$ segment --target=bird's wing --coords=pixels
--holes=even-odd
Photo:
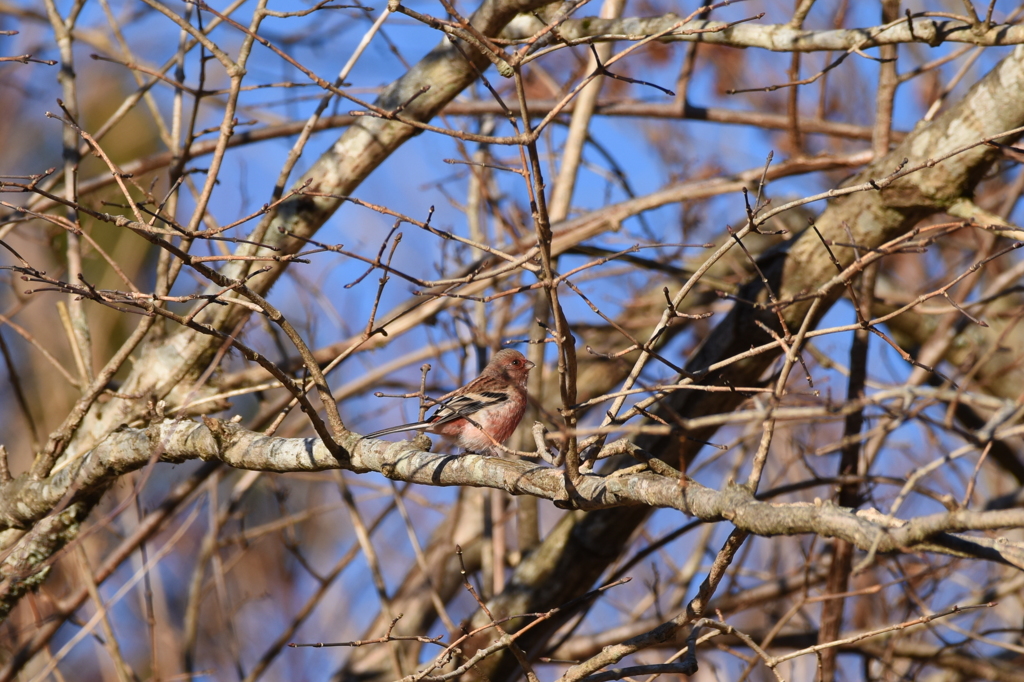
[[[377,438],[381,436],[407,431],[428,429],[432,427],[454,421],[461,418],[467,418],[472,419],[473,414],[483,409],[506,401],[510,398],[506,393],[495,391],[478,391],[453,396],[439,404],[436,411],[426,420],[392,427],[369,434],[363,438]]]
[[[429,420],[430,424],[435,426],[453,421],[462,418],[472,419],[472,415],[481,410],[509,400],[509,395],[503,392],[495,391],[478,391],[456,395],[441,403],[436,411]]]

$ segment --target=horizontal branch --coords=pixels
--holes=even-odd
[[[804,52],[860,50],[885,45],[915,43],[923,43],[934,47],[946,42],[965,43],[980,46],[1010,46],[1024,43],[1024,25],[997,24],[977,27],[957,19],[914,17],[883,26],[828,30],[812,30],[798,29],[786,24],[768,24],[742,23],[727,27],[727,22],[715,20],[694,20],[681,25],[660,40],[664,42],[682,41],[707,43],[742,48],[760,48],[778,52]],[[668,30],[680,22],[680,16],[670,13],[658,17],[607,19],[588,17],[568,20],[559,26],[559,37],[566,42],[596,42],[636,40]],[[523,33],[513,37],[527,39],[538,26],[524,23],[512,25]],[[503,37],[511,37],[507,29]]]
[[[1024,509],[989,511],[958,510],[887,524],[882,514],[857,513],[830,503],[774,503],[758,501],[744,486],[731,486],[719,492],[694,482],[643,472],[620,475],[584,474],[569,488],[563,470],[522,461],[472,455],[457,456],[419,451],[412,443],[365,440],[353,432],[339,440],[346,460],[335,459],[319,439],[269,437],[228,422],[205,418],[204,422],[165,420],[142,429],[125,428],[112,434],[90,453],[41,482],[24,475],[0,487],[0,527],[25,529],[48,514],[71,489],[74,496],[93,496],[118,476],[145,465],[153,458],[174,464],[194,459],[222,462],[236,468],[283,473],[346,469],[359,473],[376,472],[394,480],[433,486],[464,486],[501,489],[515,495],[528,495],[550,500],[562,508],[598,509],[622,506],[643,506],[674,509],[708,522],[729,521],[736,527],[760,536],[810,534],[841,538],[866,551],[877,541],[879,552],[924,551],[996,561],[1024,568],[1024,545],[954,534],[950,531],[974,531],[1024,527]]]

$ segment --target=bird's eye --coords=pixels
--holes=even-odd
[[[513,360],[512,363],[514,365],[519,365],[520,363],[521,362],[517,359],[515,360]]]

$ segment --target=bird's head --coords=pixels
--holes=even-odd
[[[511,349],[502,349],[494,355],[489,364],[488,369],[493,370],[495,374],[503,374],[521,385],[525,385],[530,370],[535,367],[535,363],[531,362],[521,352]]]

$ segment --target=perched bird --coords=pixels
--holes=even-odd
[[[434,413],[423,421],[393,427],[364,436],[369,439],[405,431],[420,430],[448,437],[459,447],[471,452],[488,453],[498,444],[504,443],[512,434],[523,417],[527,403],[526,385],[529,372],[535,365],[516,350],[504,349],[496,353],[478,377],[464,386],[442,397]]]

